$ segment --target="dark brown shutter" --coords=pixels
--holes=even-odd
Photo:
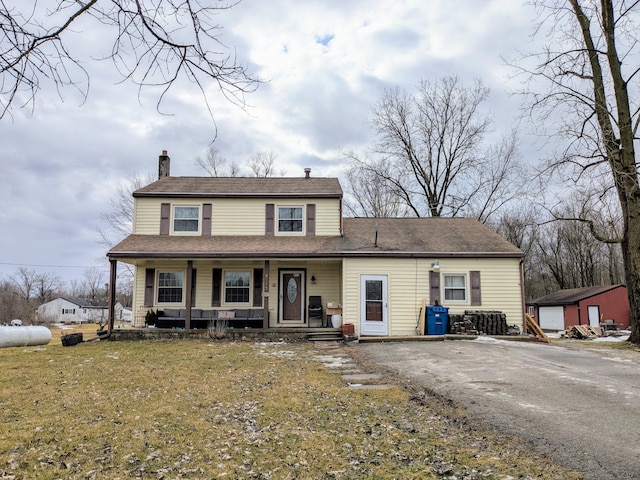
[[[222,269],[213,269],[212,280],[212,306],[217,307],[221,306],[221,287],[222,273]]]
[[[274,220],[275,204],[266,204],[265,215],[265,235],[270,236],[274,236]]]
[[[316,232],[316,204],[307,204],[306,209],[306,214],[307,218],[306,225],[306,236],[315,236]]]
[[[263,274],[263,268],[255,268],[253,272],[253,306],[256,307],[262,306],[262,296]]]
[[[202,232],[202,236],[210,236],[212,232],[211,230],[212,226],[212,204],[203,204]]]
[[[170,217],[171,205],[168,203],[162,203],[161,206],[160,232],[160,235],[168,235],[170,231]]]
[[[145,280],[144,303],[144,307],[152,307],[154,303],[154,291],[155,273],[155,269],[151,268],[147,268],[145,274]]]
[[[429,271],[430,297],[429,301],[430,305],[440,304],[440,276],[439,272],[435,271]]]
[[[470,304],[473,306],[478,306],[482,304],[481,299],[480,271],[470,271]]]

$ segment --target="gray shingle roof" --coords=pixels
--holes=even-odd
[[[301,257],[386,256],[408,256],[429,257],[434,256],[519,257],[523,255],[521,251],[489,228],[474,219],[458,218],[343,218],[344,236],[342,236],[195,236],[145,235],[131,235],[110,250],[108,256],[115,258],[138,258],[145,257],[168,258],[200,258]]]
[[[622,287],[624,288],[624,285],[615,285],[588,287],[560,290],[526,303],[537,305],[558,305],[575,304],[587,298],[604,293],[611,290]]]
[[[139,189],[133,193],[133,197],[165,197],[169,198],[182,197],[267,197],[271,196],[278,197],[340,198],[343,194],[338,178],[304,178],[270,177],[266,178],[242,177],[163,177],[157,181]]]

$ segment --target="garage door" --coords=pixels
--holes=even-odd
[[[564,319],[564,306],[555,306],[553,307],[539,307],[539,324],[542,329],[555,330],[565,330]]]

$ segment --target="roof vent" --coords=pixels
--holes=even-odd
[[[310,178],[311,168],[305,168],[304,170],[305,174],[305,178],[307,179]]]

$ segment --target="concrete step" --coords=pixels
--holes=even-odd
[[[341,329],[320,329],[317,331],[311,331],[307,333],[307,339],[314,342],[319,341],[339,341],[343,340],[343,337]]]
[[[323,335],[325,336],[310,336],[309,335],[308,340],[312,342],[333,341],[342,341],[343,339],[342,335],[336,336],[331,335],[333,336]]]

